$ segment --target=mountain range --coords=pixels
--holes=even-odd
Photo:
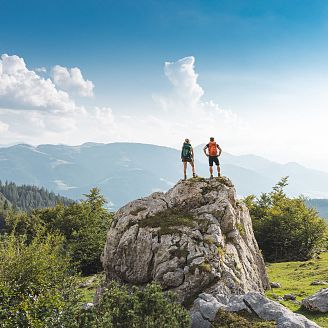
[[[130,143],[112,143],[108,144],[94,143],[86,143],[79,146],[55,145],[48,144],[36,146],[21,144],[0,148],[0,180],[5,181],[12,181],[18,184],[27,184],[41,186],[72,199],[79,199],[93,187],[98,186],[108,201],[110,208],[116,209],[128,201],[143,196],[155,191],[165,191],[175,184],[183,175],[179,149],[146,144]],[[289,176],[289,184],[286,189],[287,193],[291,196],[304,195],[311,198],[328,198],[328,173],[307,168],[296,163],[280,164],[255,155],[245,155],[237,156],[224,152],[220,158],[223,175],[227,176],[234,182],[239,196],[244,196],[269,191],[283,176]],[[209,176],[207,160],[202,151],[202,145],[195,147],[195,163],[198,176]]]

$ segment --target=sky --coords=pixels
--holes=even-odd
[[[328,128],[328,2],[324,0],[209,0],[205,1],[141,0],[137,1],[119,0],[67,1],[60,0],[36,1],[0,0],[0,144],[7,145],[22,142],[35,145],[47,143],[76,145],[86,142],[143,142],[179,148],[186,137],[195,145],[207,142],[210,136],[214,136],[225,151],[234,154],[256,154],[281,163],[296,162],[312,168],[328,171]]]

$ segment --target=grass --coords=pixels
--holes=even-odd
[[[241,236],[245,236],[245,230],[244,226],[240,223],[237,223],[236,227],[238,230]]]
[[[159,234],[162,235],[174,233],[180,230],[176,228],[180,226],[195,227],[196,225],[196,220],[191,214],[178,211],[171,209],[170,209],[153,216],[148,217],[140,221],[139,224],[140,227],[146,227],[159,228]]]
[[[276,288],[269,291],[265,294],[270,298],[275,300],[275,295],[282,296],[285,294],[294,294],[299,302],[304,298],[313,294],[323,288],[327,288],[327,286],[312,286],[311,283],[317,280],[328,281],[328,252],[320,254],[320,258],[304,262],[289,262],[269,264],[267,269],[270,281],[278,282],[281,284],[281,288]],[[284,305],[293,311],[302,314],[319,325],[324,328],[328,328],[328,313],[315,313],[307,311],[297,304],[295,304],[290,301],[281,301],[280,303]]]
[[[93,301],[96,292],[96,290],[104,279],[104,273],[100,273],[94,275],[81,277],[80,280],[80,284],[86,283],[88,280],[91,283],[84,287],[80,286],[78,289],[83,298],[81,299],[82,303],[94,302]]]
[[[205,260],[203,263],[199,264],[194,264],[190,267],[190,271],[193,275],[194,274],[196,269],[197,267],[200,273],[210,273],[212,270],[212,268],[208,260]]]
[[[221,259],[224,259],[224,257],[226,253],[226,249],[220,244],[217,248],[217,251]]]

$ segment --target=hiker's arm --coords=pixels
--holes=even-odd
[[[191,149],[191,158],[194,159],[194,151],[192,146]]]
[[[222,152],[222,150],[218,144],[217,147],[219,151],[218,157],[219,156],[220,156]]]
[[[208,154],[206,152],[207,147],[206,145],[203,149],[205,155],[208,156]]]

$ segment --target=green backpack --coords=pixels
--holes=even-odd
[[[184,143],[182,148],[182,152],[181,156],[184,158],[191,159],[191,148],[192,148],[191,144],[185,143]]]

